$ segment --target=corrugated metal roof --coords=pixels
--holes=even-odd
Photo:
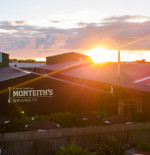
[[[0,68],[0,82],[14,78],[25,75],[31,73],[29,72],[23,71],[9,67],[2,67],[4,68]]]
[[[82,53],[74,52],[66,52],[64,53],[60,53],[55,55],[47,56],[47,58],[52,57],[63,55],[67,55],[66,54],[68,55],[69,54],[76,54],[86,56],[88,57],[89,56]]]
[[[62,72],[61,74],[67,75],[75,77],[102,82],[112,84],[118,86],[130,88],[148,92],[150,92],[150,64],[141,64],[131,63],[125,64],[127,63],[121,64],[120,79],[117,78],[117,63],[105,63],[103,64],[90,64],[78,67],[79,68],[74,68],[71,70],[67,70]]]
[[[23,68],[29,68],[40,67],[45,65],[45,63],[24,63],[12,62],[14,63],[9,63],[10,66],[13,67],[16,65],[18,66],[16,67]]]
[[[67,62],[62,62],[48,65],[44,65],[37,68],[40,68],[53,71],[55,70],[59,70],[64,68],[78,65],[82,64],[82,62],[74,61],[65,61]]]

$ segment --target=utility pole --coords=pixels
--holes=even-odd
[[[120,51],[118,51],[118,71],[117,78],[120,79]]]

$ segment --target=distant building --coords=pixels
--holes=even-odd
[[[83,61],[88,60],[91,58],[89,56],[82,54],[74,52],[69,52],[71,53],[65,53],[57,55],[46,57],[46,64],[48,65],[56,63],[64,62],[69,61],[81,61],[79,62]]]
[[[9,66],[9,54],[4,53],[0,52],[0,69],[1,67],[5,67]]]

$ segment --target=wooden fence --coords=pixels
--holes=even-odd
[[[142,142],[146,141],[150,142],[150,122],[145,122],[147,123],[133,123],[129,125],[123,124],[118,125],[100,126],[93,126],[81,128],[70,128],[54,129],[46,131],[38,132],[40,131],[25,132],[7,133],[2,135],[1,133],[0,138],[0,154],[5,155],[50,155],[55,154],[59,147],[63,145],[65,146],[68,144],[75,143],[80,146],[86,148],[90,150],[95,149],[96,144],[101,144],[105,143],[108,138],[108,137],[115,136],[123,143],[125,144],[129,144],[134,145],[140,142]]]

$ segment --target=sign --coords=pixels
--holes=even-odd
[[[36,90],[33,88],[13,88],[9,87],[8,90],[9,90],[9,94],[8,103],[16,103],[20,102],[18,103],[31,102],[37,102],[40,97],[52,97],[53,95],[53,89]]]

